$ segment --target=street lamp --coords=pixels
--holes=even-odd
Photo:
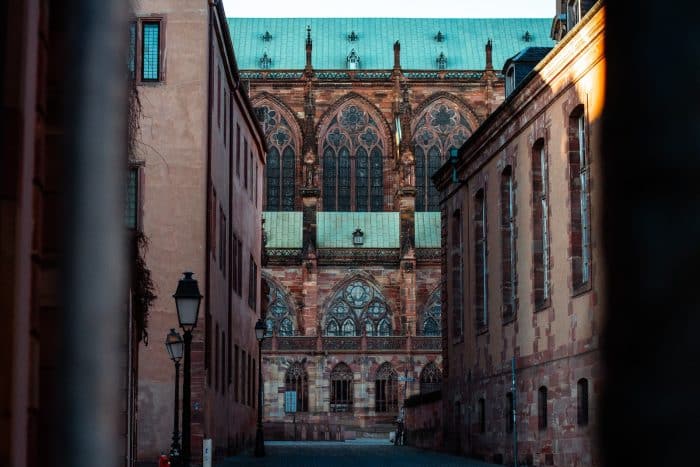
[[[173,466],[179,466],[181,451],[179,440],[179,373],[180,361],[183,355],[183,341],[181,336],[172,328],[166,337],[165,346],[170,358],[175,364],[175,386],[174,409],[174,419],[172,441],[170,453],[170,457]]]
[[[184,331],[184,365],[182,429],[182,462],[183,466],[189,466],[190,457],[191,425],[191,373],[191,353],[192,331],[196,326],[199,308],[202,297],[199,290],[197,281],[192,278],[193,272],[183,272],[184,277],[179,282],[174,296],[180,326]]]
[[[261,457],[265,456],[265,452],[262,421],[262,409],[264,397],[264,391],[262,375],[262,368],[261,349],[267,328],[262,318],[259,318],[255,326],[255,334],[259,344],[258,351],[258,374],[259,384],[258,413],[255,449],[254,453],[256,457]]]

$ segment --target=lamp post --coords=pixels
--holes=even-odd
[[[255,449],[254,453],[256,457],[261,457],[265,456],[265,452],[262,421],[262,409],[264,397],[264,391],[262,375],[262,368],[261,349],[267,328],[264,321],[260,317],[255,326],[255,334],[259,344],[258,349],[258,372],[259,386],[258,409],[256,437]]]
[[[176,305],[179,323],[184,332],[184,364],[183,387],[182,432],[182,454],[181,461],[183,466],[189,466],[191,449],[190,450],[191,432],[191,353],[192,331],[196,326],[199,308],[202,297],[199,290],[197,281],[192,278],[193,272],[183,272],[184,277],[179,282],[174,297]]]
[[[180,361],[183,355],[183,341],[181,336],[172,328],[170,332],[166,337],[165,344],[169,356],[175,365],[175,386],[174,409],[174,418],[172,442],[170,452],[171,466],[178,467],[180,464],[181,449],[179,441],[179,373]]]

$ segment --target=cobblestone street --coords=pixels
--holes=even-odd
[[[266,442],[266,458],[256,458],[249,453],[227,459],[216,467],[253,466],[316,467],[383,467],[387,466],[444,467],[484,467],[494,465],[470,459],[408,447],[396,447],[384,441],[361,441],[331,442]]]

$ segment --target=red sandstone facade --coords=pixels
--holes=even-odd
[[[599,339],[605,311],[599,299],[604,295],[605,274],[600,243],[602,220],[600,131],[604,89],[605,60],[603,53],[605,9],[598,3],[570,30],[507,100],[489,117],[460,150],[457,166],[458,185],[451,183],[452,167],[446,164],[434,179],[448,200],[442,205],[444,335],[444,418],[447,448],[496,462],[513,463],[513,403],[515,410],[519,462],[537,465],[580,466],[601,465],[595,438],[601,378]],[[511,388],[511,359],[515,358],[516,397]]]
[[[212,438],[215,460],[238,451],[253,443],[257,402],[257,344],[253,328],[260,315],[260,301],[262,180],[266,147],[246,94],[242,91],[221,2],[160,1],[139,3],[135,13],[136,47],[135,77],[142,106],[140,136],[131,166],[138,169],[140,225],[149,242],[146,258],[158,295],[148,320],[149,345],[140,348],[138,418],[138,459],[144,466],[156,462],[160,453],[169,451],[172,428],[174,368],[161,342],[170,328],[179,328],[172,295],[183,271],[192,271],[204,296],[192,345],[192,463],[202,462],[202,439]],[[149,62],[154,75],[147,75],[141,52],[148,24],[160,33],[158,67]]]
[[[440,156],[443,160],[450,144],[459,146],[503,99],[503,80],[486,64],[486,70],[463,74],[461,79],[446,79],[444,72],[427,75],[401,70],[399,46],[395,47],[395,69],[377,72],[369,80],[360,73],[314,70],[309,60],[312,46],[310,36],[307,40],[307,66],[304,72],[241,72],[249,81],[251,98],[268,138],[268,147],[281,156],[284,171],[284,153],[292,147],[294,173],[291,184],[299,188],[284,200],[284,179],[274,206],[270,206],[270,169],[266,191],[267,211],[277,211],[288,202],[286,210],[299,211],[302,219],[298,244],[274,247],[279,224],[267,219],[264,227],[267,238],[265,277],[269,296],[266,308],[272,335],[264,342],[263,361],[265,398],[264,417],[267,438],[323,440],[373,436],[388,436],[407,396],[439,388],[442,359],[439,317],[432,332],[425,325],[430,310],[440,306],[440,242],[429,247],[418,244],[421,235],[416,234],[416,211],[432,210],[426,183],[417,190],[415,156],[418,147],[416,134],[429,126],[425,123],[443,110],[453,116],[449,139]],[[370,123],[383,153],[381,200],[373,211],[398,212],[397,243],[371,249],[324,246],[320,214],[326,211],[344,211],[339,205],[329,206],[324,199],[327,188],[324,184],[324,159],[328,138],[348,114],[356,111]],[[357,284],[362,284],[389,310],[387,334],[355,328],[347,335],[333,335],[328,326],[335,299]],[[341,367],[349,371],[344,377],[350,380],[351,408],[337,401],[337,389],[333,381]],[[297,402],[297,414],[288,413],[284,392],[295,389],[305,393]],[[282,331],[272,303],[281,302],[291,325]],[[349,211],[361,211],[355,203],[361,184],[351,181]],[[283,145],[276,140],[280,127],[287,136]],[[400,139],[395,132],[398,120],[403,130]],[[415,197],[423,197],[417,209]],[[349,239],[351,230],[343,233]]]

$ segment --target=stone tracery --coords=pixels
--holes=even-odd
[[[439,97],[423,108],[417,119],[413,132],[413,141],[415,158],[416,206],[416,211],[438,211],[439,195],[430,178],[446,159],[451,149],[460,147],[472,133],[472,128],[465,112],[458,104],[446,97]]]
[[[392,334],[391,317],[390,312],[383,295],[364,280],[357,278],[347,283],[344,287],[336,291],[325,314],[325,334],[329,336],[353,336],[360,335],[363,329],[367,336],[388,336]]]

